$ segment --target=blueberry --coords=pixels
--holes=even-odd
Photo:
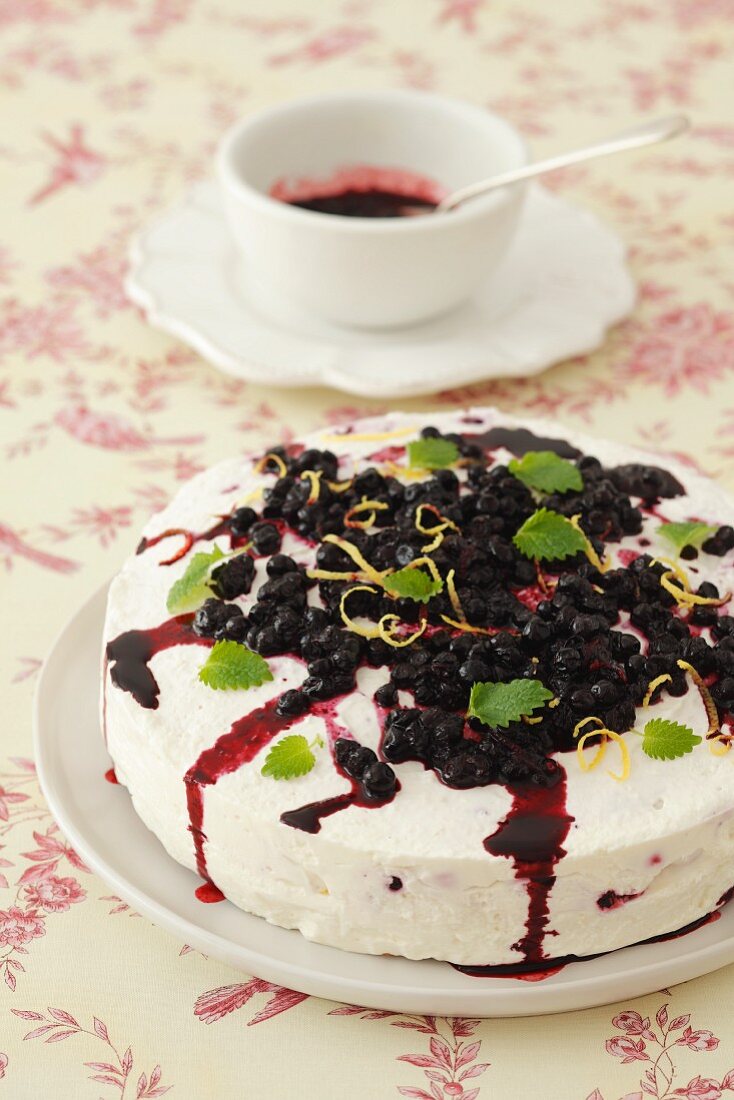
[[[323,700],[346,694],[354,688],[354,678],[352,674],[344,673],[339,673],[335,671],[323,676],[308,676],[301,686],[301,691],[311,700]]]
[[[397,691],[395,687],[392,683],[386,683],[377,688],[374,694],[374,699],[378,706],[385,708],[394,706],[397,701]]]
[[[606,709],[616,703],[619,698],[619,689],[616,684],[608,681],[601,681],[592,685],[591,690],[591,694],[596,705],[604,709]]]
[[[229,618],[224,626],[223,637],[229,640],[244,643],[249,631],[249,621],[245,616],[241,615]]]
[[[619,657],[626,658],[641,651],[641,644],[639,638],[634,635],[615,631],[611,633],[612,650]]]
[[[362,648],[358,637],[344,632],[343,639],[339,645],[334,651],[331,658],[334,665],[337,669],[344,671],[349,671],[354,669],[359,662],[361,654]]]
[[[726,676],[719,681],[714,687],[712,692],[717,702],[726,707],[730,707],[734,702],[734,677],[730,676]]]
[[[299,691],[295,689],[291,689],[284,692],[280,697],[276,706],[276,712],[283,717],[295,717],[300,716],[308,711],[310,703],[308,699]]]
[[[554,633],[551,624],[539,617],[535,617],[528,620],[524,627],[521,635],[525,649],[533,653],[539,652],[548,642]]]
[[[586,714],[591,715],[594,709],[595,701],[594,697],[588,688],[579,688],[572,693],[570,699],[570,704],[574,711],[580,714]]]
[[[428,744],[428,735],[421,721],[421,712],[417,710],[398,710],[389,713],[385,726],[382,747],[383,754],[391,762],[402,762],[409,759],[422,759]]]
[[[307,607],[303,615],[303,624],[306,629],[320,631],[326,628],[329,624],[329,617],[326,611],[320,608],[314,607]]]
[[[705,553],[717,556],[722,556],[734,547],[734,527],[728,525],[724,525],[717,530],[711,537],[703,542],[702,548]]]
[[[240,553],[212,572],[212,588],[221,598],[230,600],[240,595],[249,593],[255,575],[255,563],[248,553]]]
[[[367,766],[362,773],[361,779],[365,792],[369,797],[382,799],[388,797],[394,793],[396,786],[396,779],[394,771],[388,764],[378,761]]]
[[[717,621],[717,612],[714,607],[696,606],[691,613],[689,620],[692,624],[699,626],[712,626]]]
[[[270,601],[276,603],[284,603],[291,604],[300,609],[304,608],[306,599],[304,578],[300,572],[289,572],[279,576],[272,577],[262,585],[257,594],[258,602]]]
[[[278,654],[282,651],[282,643],[276,631],[272,627],[252,628],[252,626],[247,635],[247,642],[250,647],[261,655],[266,657]]]
[[[267,562],[266,569],[268,576],[273,577],[278,577],[287,573],[296,572],[298,568],[297,564],[292,557],[281,553],[277,553]]]
[[[277,527],[267,522],[261,521],[254,524],[251,528],[249,534],[255,550],[259,555],[271,555],[276,553],[280,550],[281,542],[281,536]]]
[[[234,604],[228,604],[216,599],[210,598],[196,612],[193,622],[193,629],[196,634],[203,637],[221,638],[224,634],[226,628],[229,621],[243,615],[242,609]]]
[[[592,638],[608,629],[608,625],[606,621],[603,617],[597,615],[577,614],[571,622],[571,628],[572,632],[586,639]]]
[[[490,782],[495,776],[492,763],[485,754],[475,749],[470,749],[456,753],[447,760],[441,770],[441,777],[448,786],[463,788],[485,785]]]
[[[377,761],[377,757],[373,750],[362,746],[356,741],[344,738],[340,738],[335,741],[334,748],[336,762],[346,774],[355,779],[361,779],[365,769]]]
[[[257,513],[250,507],[240,507],[235,510],[230,517],[229,524],[232,534],[238,537],[243,537],[246,535],[257,518]]]
[[[485,682],[490,679],[490,670],[487,664],[479,659],[474,657],[470,657],[459,667],[459,676],[469,685],[480,682]]]
[[[368,467],[355,476],[352,485],[352,489],[358,498],[364,496],[369,499],[373,499],[384,490],[386,482],[384,477],[373,467]]]
[[[712,635],[718,640],[728,636],[734,636],[734,617],[727,615],[720,615],[712,628]]]

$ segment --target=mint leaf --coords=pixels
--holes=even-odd
[[[508,683],[496,682],[485,682],[475,683],[472,687],[467,717],[476,717],[484,724],[491,727],[506,727],[512,722],[519,721],[522,717],[531,715],[533,710],[540,708],[553,698],[553,694],[539,680],[523,679],[515,679]]]
[[[509,471],[529,488],[545,493],[562,493],[571,490],[582,490],[584,482],[580,472],[573,463],[550,451],[529,451],[521,459],[515,458],[508,462]]]
[[[182,576],[174,582],[168,594],[167,601],[167,608],[170,614],[179,614],[194,610],[211,594],[208,584],[208,579],[213,565],[225,556],[216,544],[210,553],[200,552],[194,554]]]
[[[700,549],[703,542],[716,532],[716,527],[700,522],[693,521],[689,522],[673,522],[660,524],[657,532],[673,545],[678,555],[684,547],[691,546]]]
[[[406,567],[388,576],[384,582],[386,588],[390,593],[403,598],[408,598],[421,603],[427,603],[431,597],[442,591],[444,581],[435,579],[419,567]]]
[[[265,660],[245,646],[237,642],[229,640],[223,640],[216,643],[212,649],[206,662],[199,671],[199,680],[214,690],[225,690],[246,689],[259,686],[265,682],[272,680],[273,676]]]
[[[315,758],[312,748],[314,744],[323,745],[319,738],[310,744],[303,735],[288,735],[273,745],[268,754],[261,770],[262,775],[271,777],[277,780],[286,780],[302,776],[310,772],[315,763]]]
[[[445,468],[454,464],[459,458],[459,451],[457,445],[452,441],[439,437],[428,437],[409,442],[407,448],[410,467],[429,469]]]
[[[584,536],[566,517],[546,508],[540,508],[523,523],[513,538],[514,545],[528,558],[542,560],[551,560],[562,559],[587,550],[587,542]]]
[[[702,738],[694,734],[691,728],[670,720],[660,718],[656,718],[647,722],[644,728],[642,747],[644,752],[653,759],[664,760],[679,758],[692,751],[693,747],[701,743]]]

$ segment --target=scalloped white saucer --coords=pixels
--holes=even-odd
[[[702,975],[734,961],[734,902],[724,907],[718,920],[677,939],[629,948],[598,958],[574,963],[542,981],[530,982],[512,978],[479,978],[462,975],[446,963],[350,953],[312,943],[296,932],[278,928],[227,903],[203,904],[193,894],[201,879],[175,862],[137,816],[125,788],[108,784],[103,775],[110,765],[99,726],[98,707],[100,649],[107,589],[105,585],[77,612],[60,635],[44,667],[36,692],[34,746],[42,790],[64,833],[86,862],[130,905],[186,943],[240,970],[302,992],[368,1007],[411,1013],[479,1017],[532,1015],[581,1009],[635,997]]]
[[[607,328],[631,312],[636,290],[625,263],[625,249],[620,239],[594,216],[538,186],[530,187],[517,235],[499,270],[470,303],[434,321],[402,329],[376,332],[340,328],[281,303],[277,319],[260,312],[247,288],[247,276],[225,221],[217,185],[211,181],[197,184],[182,201],[144,230],[133,244],[126,286],[129,297],[143,309],[151,323],[184,340],[220,369],[241,378],[280,387],[324,384],[356,395],[392,398],[426,393],[487,378],[531,375],[562,359],[588,352],[602,343]]]

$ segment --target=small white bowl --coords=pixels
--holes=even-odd
[[[413,324],[440,315],[463,303],[497,266],[515,233],[524,197],[523,186],[514,186],[476,199],[447,214],[396,218],[353,218],[304,210],[270,197],[269,191],[278,180],[305,177],[324,179],[346,166],[362,165],[402,169],[433,179],[448,191],[502,171],[520,167],[529,159],[523,138],[503,119],[471,104],[418,91],[394,90],[329,94],[293,100],[249,116],[226,134],[218,150],[217,169],[229,223],[242,255],[249,290],[264,311],[280,315],[286,299],[331,322],[351,327],[386,328]]]

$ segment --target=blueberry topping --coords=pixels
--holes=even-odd
[[[420,432],[424,439],[447,439],[458,447],[462,468],[432,470],[406,484],[372,466],[348,478],[331,451],[309,448],[294,456],[278,447],[264,467],[270,475],[262,509],[237,508],[228,521],[233,537],[251,542],[252,548],[216,566],[209,581],[213,595],[193,616],[193,630],[202,637],[242,642],[263,656],[291,655],[306,667],[303,682],[279,696],[277,714],[298,719],[324,702],[353,692],[361,669],[384,669],[374,700],[382,729],[380,756],[346,737],[335,741],[334,758],[368,803],[389,800],[398,788],[394,768],[415,761],[453,789],[499,784],[553,785],[560,771],[553,755],[576,748],[572,730],[581,719],[595,715],[612,731],[628,732],[653,680],[664,677],[651,700],[686,694],[692,682],[678,662],[687,662],[706,679],[722,723],[734,718],[734,617],[707,603],[681,609],[662,579],[668,567],[644,551],[624,565],[601,572],[583,555],[542,563],[541,577],[513,543],[513,536],[539,505],[533,493],[486,449],[502,444],[521,453],[539,442],[524,431],[493,429],[481,437],[444,434],[430,424]],[[605,557],[613,543],[642,532],[643,517],[658,500],[679,496],[684,490],[675,477],[660,467],[637,463],[608,467],[558,440],[539,441],[575,463],[583,479],[581,488],[543,496],[543,505],[577,522],[598,554]],[[525,678],[539,679],[555,696],[533,725],[520,721],[496,730],[465,716],[473,683],[508,681]],[[428,554],[444,580],[453,569],[453,591],[446,584],[423,603],[353,579],[366,572],[403,570]],[[342,613],[347,591],[349,618],[376,623],[386,615],[397,615],[406,629],[421,626],[422,634],[407,646],[391,646],[384,636],[364,637],[350,629]],[[686,558],[705,574],[706,555],[722,557],[734,550],[734,526],[722,525]],[[310,569],[282,551],[283,534],[291,531],[314,547],[309,560],[329,576],[308,576]],[[700,598],[717,600],[720,592],[706,580],[696,589]],[[441,525],[441,538],[426,552],[432,536],[420,529]],[[457,609],[474,630],[456,627]],[[255,575],[265,580],[251,596]],[[246,612],[230,601],[244,597]],[[364,508],[367,501],[376,505],[371,518]],[[406,693],[411,705],[399,705],[400,693]]]

